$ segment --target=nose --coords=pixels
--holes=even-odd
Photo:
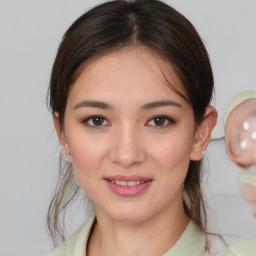
[[[145,152],[143,140],[138,137],[140,137],[138,133],[135,129],[133,129],[130,127],[126,126],[119,129],[115,132],[114,137],[112,141],[112,147],[110,153],[110,158],[113,163],[118,164],[126,169],[133,166],[139,165],[145,161],[146,157],[146,152]]]

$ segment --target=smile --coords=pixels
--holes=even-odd
[[[143,181],[128,181],[114,180],[110,180],[111,182],[116,184],[120,186],[127,186],[131,187],[139,185],[145,182]]]
[[[117,175],[119,176],[113,176],[104,178],[104,179],[111,191],[118,195],[126,197],[135,196],[136,196],[140,194],[146,190],[152,184],[153,180],[153,179],[145,177],[137,176],[123,176]]]

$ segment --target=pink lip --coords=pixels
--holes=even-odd
[[[116,176],[109,176],[104,178],[104,179],[111,180],[129,181],[149,181],[153,179],[151,178],[140,176],[134,175],[130,176],[118,175],[114,175]]]
[[[129,176],[118,175],[114,176],[109,176],[104,178],[104,179],[111,190],[115,193],[119,195],[127,197],[134,196],[135,196],[141,193],[147,189],[151,184],[153,180],[153,179],[147,177],[137,176]],[[111,180],[128,181],[143,181],[144,183],[134,186],[121,186],[111,182]]]

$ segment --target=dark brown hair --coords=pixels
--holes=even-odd
[[[135,1],[110,1],[95,7],[84,14],[74,22],[65,34],[58,50],[52,70],[49,91],[49,105],[52,113],[57,112],[59,116],[60,127],[63,128],[63,122],[69,89],[76,79],[78,70],[82,63],[98,54],[125,47],[140,45],[146,46],[170,64],[182,82],[193,111],[196,124],[200,123],[203,119],[205,108],[210,104],[213,88],[213,76],[208,54],[202,41],[192,24],[181,14],[171,7],[158,0],[139,0]],[[59,223],[59,217],[69,203],[75,196],[80,188],[76,184],[71,165],[65,166],[61,160],[59,178],[56,190],[49,207],[47,222],[49,231],[55,242],[59,236],[64,239],[63,231]],[[184,186],[184,208],[186,213],[198,226],[201,230],[206,231],[206,210],[201,188],[201,161],[195,162],[191,160]]]

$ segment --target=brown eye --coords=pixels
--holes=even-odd
[[[146,125],[147,126],[151,126],[157,128],[163,128],[175,123],[175,122],[172,118],[165,116],[156,116],[152,118]]]
[[[166,119],[162,117],[158,117],[153,119],[154,120],[154,124],[157,126],[161,126],[165,124]]]
[[[95,126],[98,126],[103,124],[104,120],[103,118],[99,117],[95,117],[91,119],[93,120],[92,121]]]
[[[82,123],[90,127],[95,128],[99,128],[103,126],[109,125],[109,124],[104,117],[100,116],[91,116],[82,121]]]

